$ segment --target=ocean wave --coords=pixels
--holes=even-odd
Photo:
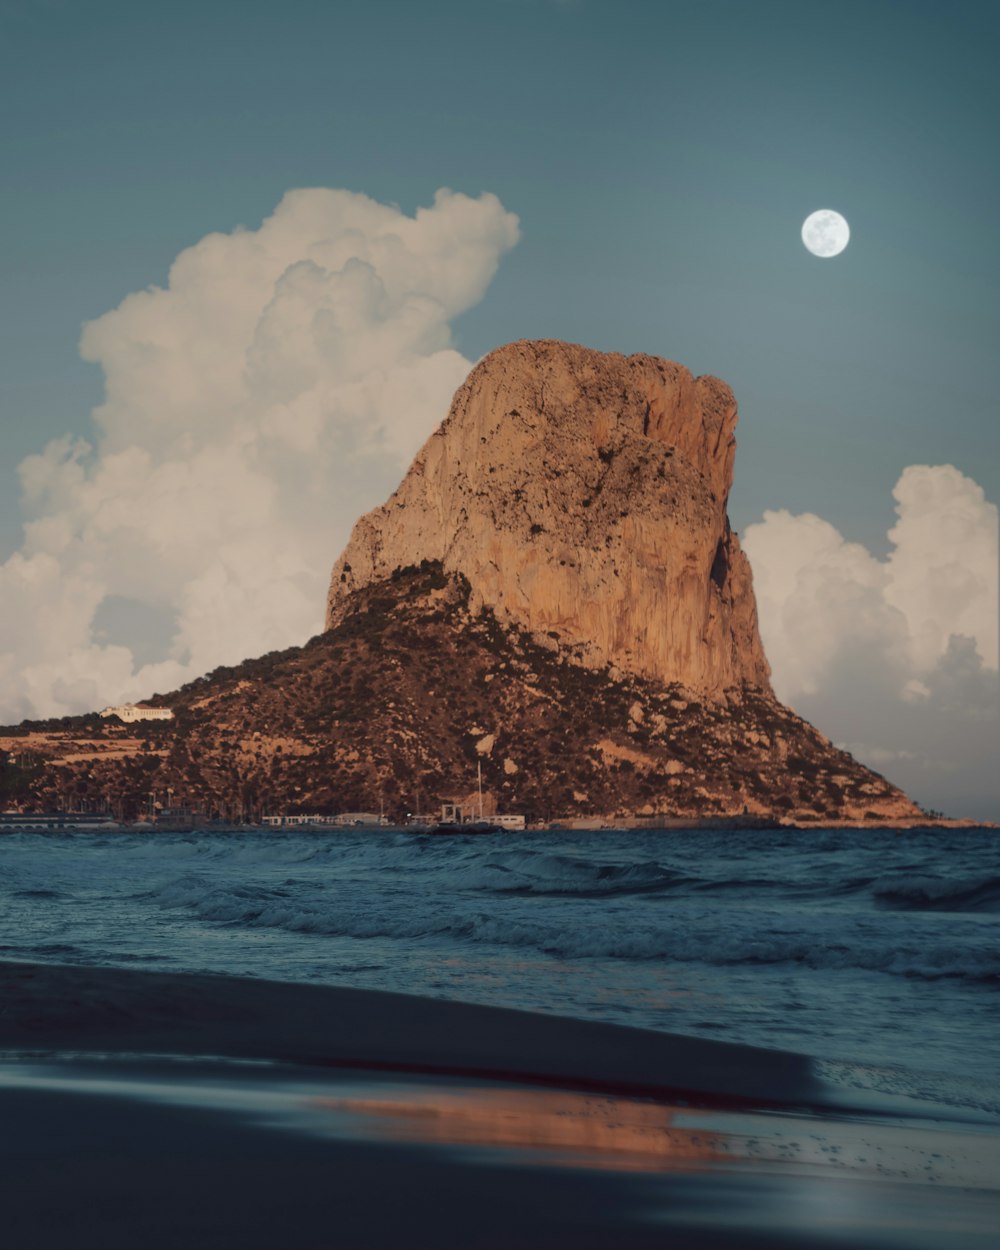
[[[879,878],[872,884],[872,894],[881,906],[902,910],[930,910],[954,912],[1000,912],[1000,876],[984,876],[955,879],[913,874],[909,875],[893,874]]]
[[[690,879],[653,861],[634,863],[602,863],[560,855],[524,851],[491,856],[479,864],[473,864],[452,874],[452,884],[459,889],[481,890],[504,894],[598,897],[619,894],[649,893],[686,884]]]
[[[0,950],[5,958],[60,963],[136,964],[454,997],[693,1033],[920,1071],[927,1067],[993,1085],[1000,995],[996,831],[899,834],[894,831],[779,832],[655,831],[506,834],[490,838],[435,839],[396,832],[292,831],[261,834],[8,836],[0,841]]]
[[[204,921],[250,929],[270,929],[311,936],[395,942],[448,943],[450,949],[483,946],[518,948],[561,960],[612,960],[726,966],[785,965],[824,971],[864,971],[930,981],[944,979],[1000,983],[1000,952],[993,946],[962,944],[952,932],[908,942],[895,925],[845,928],[837,922],[813,929],[756,927],[717,915],[711,909],[698,913],[666,915],[662,921],[625,922],[607,915],[603,924],[560,922],[523,911],[468,910],[453,902],[412,898],[401,892],[368,895],[363,902],[336,890],[293,896],[288,891],[230,887],[189,876],[163,886],[152,895],[161,907],[186,909]]]

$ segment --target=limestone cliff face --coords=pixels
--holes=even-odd
[[[359,520],[346,549],[333,569],[326,627],[340,623],[351,592],[391,576],[394,570],[430,560],[469,580],[473,608],[484,606],[548,644],[573,647],[584,664],[677,684],[717,702],[747,686],[769,693],[769,670],[759,637],[750,568],[726,515],[735,451],[736,402],[727,384],[653,356],[604,353],[556,341],[522,341],[497,349],[477,365],[455,396],[449,416],[426,444],[391,499]]]

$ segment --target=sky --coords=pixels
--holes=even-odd
[[[321,628],[324,581],[355,517],[390,492],[474,360],[516,338],[557,337],[608,350],[654,352],[727,380],[741,404],[732,513],[754,565],[764,639],[781,697],[931,808],[998,819],[996,513],[1000,490],[995,363],[998,340],[1000,166],[993,157],[1000,91],[992,55],[1000,30],[996,4],[876,0],[830,6],[713,0],[511,0],[128,4],[117,0],[6,0],[0,8],[0,98],[4,194],[0,201],[0,719],[78,711],[168,688],[217,664],[302,640]],[[839,258],[811,258],[798,237],[803,218],[816,208],[836,208],[850,221],[851,243]]]

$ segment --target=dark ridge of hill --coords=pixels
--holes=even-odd
[[[862,766],[759,687],[745,685],[724,702],[700,701],[684,688],[581,663],[580,648],[500,622],[489,608],[473,609],[468,582],[427,561],[352,592],[335,627],[306,644],[216,671],[150,703],[174,709],[173,721],[124,726],[75,717],[61,729],[0,738],[0,750],[18,751],[25,809],[107,807],[123,819],[148,812],[151,801],[237,821],[267,813],[379,811],[396,820],[472,790],[481,763],[484,788],[501,810],[539,819],[657,815],[699,818],[747,813],[805,823],[918,820],[921,812],[897,788]]]

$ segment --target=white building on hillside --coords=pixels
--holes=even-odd
[[[155,708],[143,707],[132,704],[126,704],[115,706],[110,706],[102,710],[100,715],[105,718],[116,716],[125,723],[133,723],[143,721],[164,721],[173,719],[173,711],[169,708]]]

